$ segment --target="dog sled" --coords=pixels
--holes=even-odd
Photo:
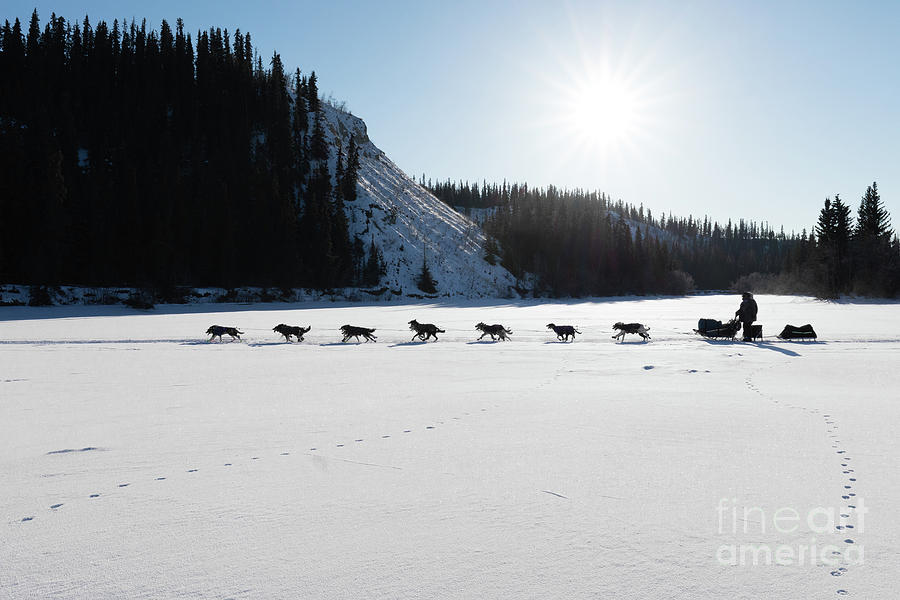
[[[723,324],[721,321],[713,319],[699,319],[697,328],[694,332],[704,337],[712,339],[729,339],[733,340],[741,328],[741,324],[738,320],[733,319]]]
[[[799,327],[787,324],[782,331],[777,337],[782,340],[807,339],[817,339],[817,335],[811,324],[807,324]]]

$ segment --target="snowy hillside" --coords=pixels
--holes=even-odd
[[[346,150],[352,134],[360,148],[360,164],[357,201],[346,205],[351,237],[359,235],[367,247],[373,238],[384,254],[388,272],[380,284],[394,290],[402,289],[404,294],[421,293],[416,284],[423,266],[423,253],[427,253],[427,263],[436,282],[439,295],[474,297],[515,297],[516,279],[501,266],[488,264],[484,259],[484,235],[478,225],[442,202],[406,174],[369,140],[365,123],[360,119],[323,103],[322,108],[326,133],[332,152],[332,173],[338,145]]]

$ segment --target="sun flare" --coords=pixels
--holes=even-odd
[[[588,180],[607,181],[612,172],[625,168],[634,169],[636,164],[644,164],[665,149],[665,139],[677,124],[667,118],[673,101],[681,97],[676,71],[656,69],[654,46],[643,44],[626,44],[620,49],[607,40],[582,34],[574,24],[571,36],[575,47],[548,45],[544,52],[548,59],[534,65],[528,64],[537,82],[533,99],[536,118],[527,124],[535,129],[539,142],[534,151],[553,166],[547,168],[564,172],[579,171]]]
[[[607,149],[627,143],[636,132],[638,121],[638,100],[635,94],[624,82],[609,78],[605,78],[598,80],[591,80],[574,85],[566,91],[560,117],[569,133],[577,138],[582,144]]]

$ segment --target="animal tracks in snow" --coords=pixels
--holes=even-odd
[[[80,449],[64,449],[47,452],[47,455],[57,455],[102,450],[96,447],[85,447]],[[477,413],[465,412],[458,416],[449,417],[449,421],[461,422],[467,417],[483,412],[487,412],[487,408],[481,408]],[[447,424],[447,420],[436,420],[432,424],[421,427],[418,431],[435,431],[438,426]],[[374,442],[393,440],[392,434],[383,434],[374,438]],[[119,489],[127,488],[138,482],[125,482],[115,485]],[[35,515],[29,515],[19,519],[22,524],[36,519]],[[49,509],[55,511],[65,505],[62,501],[51,505]],[[92,493],[86,496],[89,500],[103,497],[101,493]],[[354,438],[354,444],[368,444],[366,438]],[[158,476],[151,479],[155,482],[162,482],[167,480],[167,476]],[[339,460],[352,463],[369,465],[369,463],[340,458]],[[402,434],[410,434],[416,432],[415,428],[407,428],[402,430]],[[184,471],[184,473],[191,474],[197,473],[201,470],[197,468],[191,468]],[[343,448],[348,447],[346,443],[336,442],[334,448]],[[287,451],[278,452],[278,456],[291,456],[291,452]],[[319,446],[309,447],[308,452],[319,452]],[[263,457],[257,456],[251,456],[248,461],[258,461]],[[223,468],[235,466],[233,462],[222,463]],[[565,499],[564,496],[547,491],[550,493]],[[372,464],[372,466],[385,466]],[[400,467],[390,467],[396,469]]]
[[[769,400],[783,408],[801,410],[812,415],[820,415],[823,420],[827,436],[831,441],[831,448],[837,453],[842,476],[845,482],[840,493],[840,505],[844,502],[852,502],[857,495],[853,490],[858,478],[854,469],[849,467],[852,460],[847,454],[839,438],[838,424],[834,416],[830,413],[822,413],[818,410],[779,401],[772,396],[764,393],[753,383],[752,374],[745,379],[746,387],[760,396]],[[856,530],[856,525],[847,521],[853,518],[857,508],[856,504],[847,503],[840,513],[840,524],[835,526],[836,532],[847,532]],[[840,567],[829,572],[832,577],[841,577],[848,571],[847,567]],[[848,537],[842,540],[843,544],[849,546],[858,544],[856,539]],[[850,595],[847,589],[837,589],[836,595]],[[836,556],[842,556],[842,552],[832,552]]]

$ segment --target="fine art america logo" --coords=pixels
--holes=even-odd
[[[716,560],[723,565],[739,566],[778,565],[820,565],[832,567],[839,565],[860,565],[864,563],[864,546],[856,541],[857,535],[864,532],[867,509],[863,498],[854,498],[855,504],[842,507],[815,507],[802,511],[790,506],[767,511],[761,507],[739,506],[737,499],[722,498],[717,506],[718,534],[737,540],[745,536],[754,540],[720,545],[716,551]],[[769,543],[759,540],[760,536],[791,537],[791,543]]]

